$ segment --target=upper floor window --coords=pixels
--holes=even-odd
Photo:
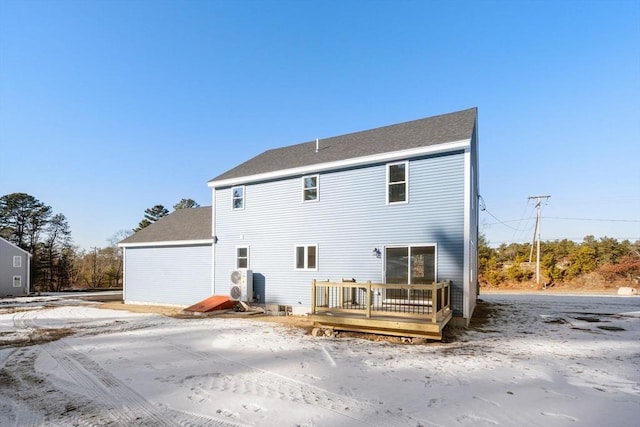
[[[18,268],[22,267],[22,257],[19,255],[15,256],[13,256],[13,266],[14,268]]]
[[[314,201],[318,200],[319,192],[319,175],[313,175],[311,176],[306,176],[302,178],[303,182],[303,201],[305,202],[310,201]]]
[[[394,203],[404,203],[408,201],[407,195],[408,181],[408,163],[406,162],[387,164],[387,203],[391,204]]]
[[[237,247],[236,250],[236,268],[248,268],[249,264],[249,248],[247,247]]]
[[[232,190],[232,205],[233,209],[244,209],[244,199],[245,187],[243,186],[239,186],[237,187],[233,187]]]
[[[299,270],[317,270],[317,258],[318,250],[317,245],[300,245],[295,247],[295,268]]]

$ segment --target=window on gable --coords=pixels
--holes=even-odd
[[[389,204],[396,203],[402,203],[407,202],[408,173],[408,162],[402,162],[400,163],[387,164],[387,201]]]
[[[245,190],[244,186],[239,186],[237,187],[233,187],[232,190],[232,205],[233,209],[244,209],[244,194]]]
[[[19,255],[15,256],[13,256],[13,266],[14,268],[18,268],[22,267],[22,257]]]
[[[295,254],[296,258],[295,263],[295,268],[298,270],[317,270],[317,254],[318,252],[317,245],[300,245],[295,247]]]
[[[248,268],[249,264],[249,248],[247,247],[237,247],[236,250],[236,268]]]
[[[306,176],[302,178],[303,182],[303,201],[305,202],[310,201],[314,201],[318,200],[319,192],[319,175],[313,175],[311,176]]]
[[[22,285],[21,280],[21,276],[17,275],[19,276],[13,276],[13,287],[21,287]]]

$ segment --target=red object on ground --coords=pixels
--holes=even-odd
[[[200,312],[203,313],[212,311],[217,310],[222,310],[233,309],[236,302],[231,300],[228,296],[220,295],[213,295],[191,306],[184,309],[184,311]]]

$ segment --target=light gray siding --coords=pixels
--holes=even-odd
[[[133,247],[125,247],[125,275],[124,298],[125,302],[134,302],[158,304],[191,305],[211,295],[211,245],[189,245],[187,246]]]
[[[392,245],[437,244],[437,271],[439,280],[450,279],[453,284],[453,299],[457,315],[461,315],[463,292],[464,220],[464,152],[416,159],[409,161],[409,200],[408,204],[386,205],[386,164],[319,174],[319,201],[302,203],[302,177],[246,185],[244,210],[231,210],[231,188],[214,189],[214,200],[217,243],[215,247],[215,293],[228,293],[229,274],[235,267],[235,246],[250,246],[249,268],[254,271],[254,290],[260,302],[310,307],[311,279],[337,280],[348,277],[361,281],[384,282],[384,259],[374,256],[373,249]],[[294,246],[318,244],[318,271],[299,271],[294,269]]]
[[[3,239],[0,239],[0,297],[7,296],[23,296],[29,294],[30,264],[29,253],[23,250]],[[14,277],[20,277],[20,287],[14,286]],[[19,267],[14,267],[14,257],[19,257]]]

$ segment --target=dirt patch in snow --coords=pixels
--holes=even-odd
[[[121,302],[109,302],[100,305],[99,308],[131,311],[137,313],[147,313],[158,314],[176,318],[212,317],[229,318],[244,318],[256,321],[272,323],[282,325],[289,328],[300,329],[304,330],[306,334],[311,334],[313,327],[313,322],[309,320],[306,316],[275,316],[263,314],[255,314],[227,311],[219,313],[212,313],[201,315],[197,315],[185,313],[182,308],[169,306],[125,304]],[[371,333],[342,331],[336,331],[334,336],[338,338],[357,338],[380,342],[386,342],[399,344],[434,343],[434,341],[408,340],[401,337],[381,335]],[[436,343],[444,343],[456,341],[457,337],[464,333],[465,328],[447,326],[443,332],[443,340]],[[477,311],[481,317],[483,312],[491,309],[486,304],[479,300]]]

